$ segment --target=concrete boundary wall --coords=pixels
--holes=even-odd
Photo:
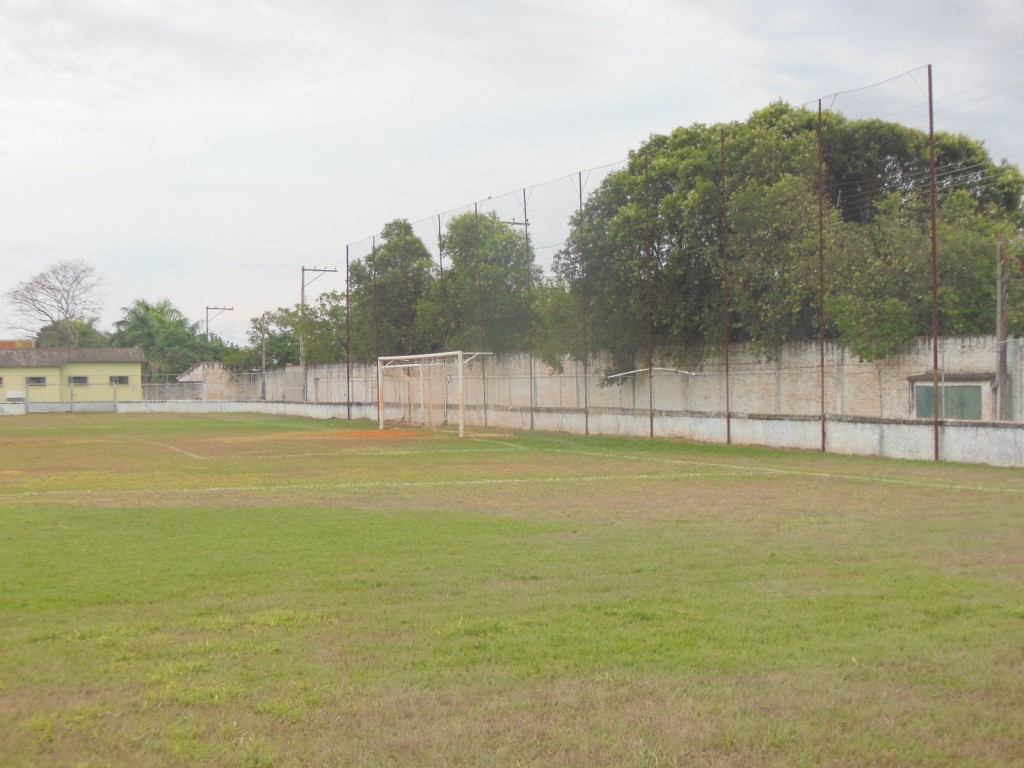
[[[27,413],[61,413],[65,412],[78,413],[111,413],[116,411],[116,403],[112,401],[97,401],[93,402],[71,401],[59,401],[55,402],[30,402],[25,404]]]
[[[876,420],[854,417],[830,417],[826,419],[826,450],[831,453],[929,461],[933,459],[934,422],[923,420]],[[988,464],[1005,467],[1024,467],[1024,423],[946,422],[940,426],[940,458],[945,461]],[[117,413],[167,413],[190,414],[250,413],[347,420],[350,406],[346,404],[267,402],[257,401],[169,401],[117,403]],[[822,425],[818,418],[733,414],[730,421],[732,443],[789,449],[820,450]],[[646,437],[650,434],[650,412],[645,409],[592,409],[588,421],[582,409],[544,409],[533,412],[534,430],[583,434],[589,420],[589,434]],[[689,414],[674,412],[654,412],[654,437],[685,439],[711,443],[726,443],[726,420],[725,414]],[[529,429],[529,412],[519,408],[489,409],[486,422],[489,428],[517,430]],[[352,404],[352,418],[376,421],[376,405]],[[471,423],[482,426],[480,409],[471,409]]]
[[[588,369],[567,358],[557,372],[526,354],[485,356],[468,365],[465,371],[467,429],[532,430],[584,434],[687,439],[707,443],[731,443],[818,451],[822,446],[820,347],[814,344],[786,344],[775,361],[761,360],[752,350],[737,346],[727,380],[720,360],[711,358],[682,371],[667,363],[652,376],[645,370],[623,377],[605,377],[608,362],[595,360]],[[825,450],[833,453],[931,461],[934,457],[935,426],[932,418],[915,418],[915,387],[930,386],[931,346],[926,340],[882,363],[863,364],[835,343],[827,346],[825,373]],[[255,413],[323,419],[378,419],[378,380],[375,366],[352,363],[297,367],[239,375],[212,364],[193,371],[191,381],[208,400],[152,400],[116,403],[119,413]],[[1024,468],[1024,396],[1024,339],[1013,339],[1008,346],[1008,369],[1003,388],[1011,404],[1008,421],[995,420],[999,380],[994,373],[997,345],[993,336],[942,339],[942,376],[946,382],[968,383],[981,393],[981,421],[943,419],[938,430],[940,460]],[[400,418],[411,394],[385,379],[383,396],[386,418]],[[434,393],[436,407],[447,410],[449,423],[456,422],[457,378],[451,376]]]
[[[931,387],[931,340],[920,340],[904,353],[875,363],[862,362],[834,341],[826,344],[823,393],[819,345],[805,342],[785,344],[774,360],[765,360],[747,345],[733,345],[728,378],[721,356],[679,365],[669,360],[655,361],[654,382],[644,370],[610,380],[611,361],[595,356],[586,371],[580,361],[564,358],[558,371],[524,353],[482,357],[467,365],[465,376],[467,404],[486,407],[488,414],[505,409],[527,409],[527,418],[521,425],[529,429],[529,410],[536,417],[546,410],[589,409],[653,409],[665,412],[713,414],[726,412],[799,417],[819,417],[824,393],[824,411],[831,417],[858,417],[876,420],[916,418],[915,391]],[[238,374],[210,365],[202,369],[203,399],[328,403],[376,403],[377,377],[375,365],[338,363]],[[1024,338],[1011,339],[1006,345],[1007,369],[1003,383],[996,374],[999,344],[994,336],[941,339],[939,385],[973,388],[978,395],[981,421],[1024,421]],[[385,401],[398,404],[401,398],[393,384],[385,382]],[[458,399],[454,381],[449,381],[446,401],[452,404]],[[1006,408],[997,407],[1001,396],[1005,395]]]
[[[148,401],[122,402],[117,404],[116,412],[123,414],[156,413],[209,415],[225,413],[249,413],[269,415],[292,416],[317,419],[348,419],[349,406],[345,404],[275,402],[265,401],[205,401],[183,400],[181,401]],[[353,419],[372,419],[376,428],[376,405],[352,405]]]

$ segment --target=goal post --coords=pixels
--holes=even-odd
[[[460,438],[466,435],[466,366],[476,358],[490,353],[454,351],[441,353],[399,356],[381,356],[377,361],[378,422],[381,430],[397,424],[437,429],[452,424],[457,424]]]

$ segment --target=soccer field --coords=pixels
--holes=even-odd
[[[0,419],[0,763],[6,766],[1010,766],[1024,763],[1024,471],[656,441],[519,433],[461,440],[447,432],[378,432],[372,424],[247,415],[205,417],[54,414]]]

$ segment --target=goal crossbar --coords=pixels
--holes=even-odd
[[[486,352],[472,352],[454,351],[450,352],[397,356],[384,356],[378,357],[378,364],[387,367],[396,367],[428,364],[441,365],[446,358],[458,358],[462,364],[469,363],[478,356],[494,354]]]
[[[378,413],[379,429],[384,430],[387,421],[396,421],[388,414],[401,413],[399,421],[448,424],[449,407],[453,406],[458,419],[459,437],[465,437],[466,385],[464,373],[466,365],[477,358],[492,353],[455,351],[441,353],[377,357]],[[456,379],[456,396],[454,404],[449,402],[449,387],[451,383],[449,369]],[[440,374],[428,370],[441,368]],[[419,375],[415,380],[413,376],[418,369]],[[419,414],[419,419],[414,418],[414,413]]]

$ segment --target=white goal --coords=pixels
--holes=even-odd
[[[379,357],[377,363],[378,391],[378,418],[381,431],[393,425],[419,426],[434,429],[457,424],[460,438],[466,435],[466,367],[475,358],[488,353],[455,351],[431,354]]]

